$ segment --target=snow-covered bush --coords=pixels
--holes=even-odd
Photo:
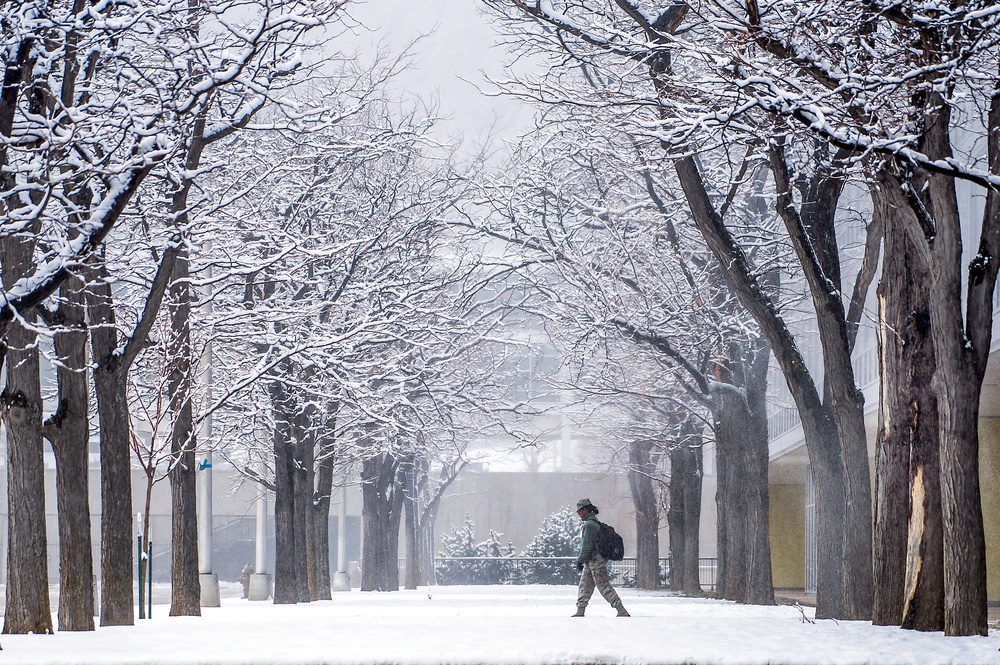
[[[514,547],[509,541],[505,544],[500,543],[502,535],[490,529],[488,540],[477,543],[474,524],[467,514],[461,527],[451,527],[448,534],[442,535],[442,550],[436,563],[436,575],[438,583],[443,585],[456,584],[511,584],[514,568],[511,561],[504,561],[514,555]],[[494,560],[468,560],[468,558],[482,558],[494,556]]]
[[[545,584],[576,584],[580,576],[575,567],[575,558],[579,552],[581,537],[581,521],[572,508],[567,506],[550,515],[543,520],[538,533],[523,552],[523,556],[535,558],[543,557],[550,560],[526,561],[523,570],[524,583]],[[552,560],[560,557],[574,557],[573,561]]]

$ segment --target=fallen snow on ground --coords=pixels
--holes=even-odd
[[[84,633],[59,632],[54,635],[2,635],[0,665],[175,664],[200,665],[565,665],[580,664],[615,665],[787,665],[1000,664],[1000,633],[985,637],[947,638],[940,633],[919,633],[862,622],[802,621],[802,612],[793,606],[743,606],[715,600],[679,597],[657,592],[620,591],[632,618],[616,618],[608,604],[596,596],[584,618],[569,618],[575,607],[575,587],[560,586],[511,586],[503,587],[438,587],[390,593],[338,593],[333,600],[287,606],[225,597],[220,608],[204,608],[202,617],[168,617],[167,605],[153,605],[153,619],[137,621],[135,626],[102,628]]]

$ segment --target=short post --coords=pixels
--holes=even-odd
[[[142,513],[137,513],[137,566],[138,580],[139,610],[138,619],[145,619],[145,599],[144,595],[145,589],[144,568],[143,561],[145,557],[145,550],[142,533],[143,517]]]
[[[148,590],[147,598],[148,606],[147,617],[151,619],[152,601],[152,588],[153,584],[152,579],[152,544],[151,539],[147,543],[147,555],[146,570]]]

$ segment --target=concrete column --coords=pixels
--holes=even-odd
[[[212,507],[212,452],[206,452],[198,466],[197,476],[198,484],[199,575],[201,588],[201,607],[221,607],[221,600],[218,576],[212,572],[212,526],[213,522]],[[210,424],[205,427],[210,430]]]
[[[334,575],[332,582],[332,591],[350,591],[350,580],[347,570],[346,544],[347,532],[346,528],[347,514],[347,484],[345,479],[342,488],[338,519],[338,524],[337,571]]]
[[[268,513],[266,496],[266,490],[262,487],[257,501],[256,524],[256,541],[255,572],[251,575],[248,593],[249,601],[264,601],[271,597],[271,575],[267,573],[267,519]]]
[[[203,444],[207,443],[206,450],[197,468],[198,492],[199,548],[199,567],[201,591],[201,607],[221,607],[221,597],[218,576],[212,572],[213,532],[213,492],[212,479],[213,475],[211,441],[213,426],[211,413],[205,419],[201,434],[201,440]],[[206,362],[203,377],[206,392],[205,396],[206,407],[211,408],[213,388],[213,364],[214,360],[211,342],[207,346],[205,356]],[[208,302],[209,313],[211,313],[211,298]],[[211,268],[208,275],[211,279]]]

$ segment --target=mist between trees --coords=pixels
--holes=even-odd
[[[430,100],[397,93],[392,80],[410,60],[406,52],[340,53],[337,37],[353,26],[347,1],[88,4],[9,2],[0,11],[8,64],[0,99],[4,367],[3,420],[7,443],[9,538],[4,633],[52,633],[45,554],[43,440],[56,459],[60,558],[59,629],[133,624],[131,468],[172,486],[171,615],[200,615],[195,473],[198,455],[211,450],[274,495],[276,532],[275,603],[330,598],[328,518],[334,486],[360,480],[363,494],[362,590],[398,590],[397,554],[403,533],[407,589],[434,581],[435,519],[442,495],[463,468],[495,447],[537,461],[559,430],[575,463],[627,473],[634,508],[639,588],[660,586],[658,527],[667,518],[673,588],[697,594],[703,446],[712,443],[718,475],[718,596],[746,603],[774,603],[768,533],[768,366],[773,356],[801,419],[817,500],[817,615],[968,635],[986,633],[986,564],[978,464],[978,404],[990,347],[1000,223],[1000,96],[995,5],[984,1],[934,9],[867,1],[679,4],[617,0],[537,3],[481,0],[512,61],[528,57],[539,66],[490,85],[537,108],[536,124],[516,142],[485,146],[474,158],[437,138],[438,111]],[[882,392],[873,499],[863,414],[850,356],[865,317],[877,321]],[[94,425],[101,441],[101,561],[92,562],[87,479],[89,437]],[[963,228],[980,233],[975,256],[962,250]],[[956,194],[968,183],[982,200],[980,210]],[[822,366],[809,366],[803,346],[819,345]],[[881,269],[876,310],[869,293]],[[101,598],[90,582],[99,566]]]

